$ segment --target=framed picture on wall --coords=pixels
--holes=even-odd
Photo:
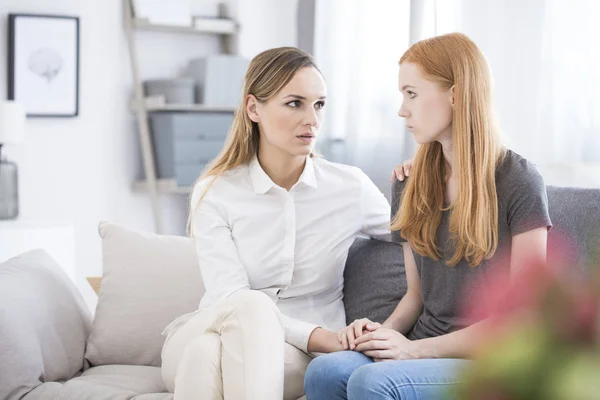
[[[79,18],[70,16],[22,14],[9,14],[8,81],[8,99],[17,101],[25,106],[28,117],[76,117],[79,113]]]

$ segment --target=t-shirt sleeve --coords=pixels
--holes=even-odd
[[[388,216],[390,212],[390,206],[386,198],[368,176],[359,170],[359,176],[361,187],[361,200],[362,226],[361,233],[372,238],[388,241],[390,240],[390,221]]]
[[[392,186],[392,195],[391,218],[392,222],[400,206],[402,194],[406,184],[408,177],[404,181],[400,181],[396,180]],[[401,230],[392,230],[391,235],[391,241],[398,243],[403,243],[408,242],[401,235]]]
[[[552,225],[549,214],[546,186],[542,177],[535,165],[523,159],[513,171],[507,185],[505,186],[507,202],[507,222],[512,236],[535,229],[545,227],[551,229]]]

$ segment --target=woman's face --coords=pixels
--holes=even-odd
[[[257,101],[254,96],[249,95],[246,101],[246,109],[251,120],[259,124],[260,131],[260,142],[261,152],[268,151],[276,151],[293,157],[298,156],[306,156],[312,152],[323,118],[326,93],[326,87],[323,77],[315,68],[306,67],[297,71],[289,83],[280,90],[274,97],[263,103]]]
[[[451,140],[452,136],[453,101],[453,89],[444,89],[436,82],[426,79],[417,64],[409,62],[400,63],[399,74],[399,89],[403,96],[403,100],[398,115],[405,119],[406,126],[413,135],[416,143],[423,144],[439,141]]]

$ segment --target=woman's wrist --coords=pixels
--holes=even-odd
[[[307,347],[309,352],[328,353],[343,350],[343,346],[340,341],[336,333],[319,327],[314,329],[309,338],[308,345]]]
[[[391,321],[387,320],[380,326],[383,328],[392,329],[396,330],[393,323]]]
[[[428,358],[426,359],[442,358],[439,354],[438,349],[436,349],[435,344],[434,338],[429,338],[425,339],[416,340],[412,341],[418,355],[418,358],[423,359]]]
[[[402,323],[399,321],[388,319],[382,324],[382,328],[386,328],[391,329],[404,334],[401,329],[402,329]]]

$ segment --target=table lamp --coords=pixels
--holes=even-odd
[[[18,145],[23,141],[25,126],[26,113],[23,106],[13,101],[7,100],[5,101],[0,101],[0,220],[14,219],[19,215],[18,192],[18,174],[17,165],[2,156],[2,147],[6,145]]]

